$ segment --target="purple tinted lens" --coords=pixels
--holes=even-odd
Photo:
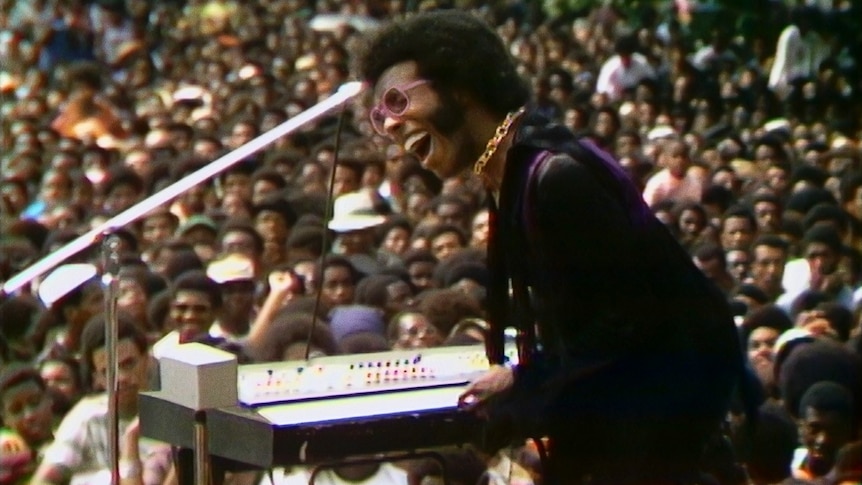
[[[396,87],[389,88],[382,96],[380,104],[371,110],[370,115],[372,126],[379,134],[385,135],[384,125],[386,117],[403,115],[409,107],[409,99],[405,91],[427,83],[430,81],[420,79],[412,82],[400,88]]]
[[[383,106],[392,113],[396,115],[404,114],[409,104],[409,100],[406,93],[396,88],[390,88],[384,95],[382,101]]]

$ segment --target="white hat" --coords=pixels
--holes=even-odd
[[[767,132],[783,131],[788,133],[791,129],[791,125],[789,121],[785,118],[776,118],[766,122],[763,126],[763,129]]]
[[[646,138],[650,141],[654,141],[667,138],[676,136],[676,132],[671,126],[667,125],[658,125],[649,131]]]
[[[210,262],[207,268],[207,276],[214,281],[219,284],[238,281],[251,281],[255,279],[255,275],[254,262],[247,256],[236,253],[232,253],[220,259]]]
[[[57,268],[42,280],[38,289],[38,296],[45,306],[49,307],[54,303],[73,291],[97,275],[97,268],[92,264],[85,264],[67,264]]]
[[[328,228],[337,232],[347,232],[370,228],[381,224],[386,221],[386,218],[375,210],[373,198],[371,193],[367,191],[359,191],[344,194],[335,199],[333,210],[333,217],[328,224]]]
[[[192,101],[204,103],[207,101],[208,92],[200,86],[194,85],[187,85],[176,90],[172,95],[172,102]]]

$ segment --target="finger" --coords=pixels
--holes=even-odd
[[[467,392],[458,397],[458,407],[462,409],[471,410],[478,406],[481,400],[477,394],[473,392]]]

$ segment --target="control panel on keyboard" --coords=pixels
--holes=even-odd
[[[398,393],[375,393],[345,396],[321,400],[292,402],[263,406],[256,409],[259,414],[275,425],[280,426],[306,424],[323,424],[343,420],[349,420],[394,414],[427,412],[455,408],[459,395],[463,392],[464,386],[452,386],[415,389]]]
[[[490,367],[482,345],[394,351],[376,353],[312,358],[306,361],[243,365],[238,369],[238,399],[242,404],[254,406],[263,404],[326,397],[428,387],[462,385]],[[512,346],[506,349],[507,360],[514,363],[517,359],[516,349]]]

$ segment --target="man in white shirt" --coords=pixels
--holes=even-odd
[[[610,101],[616,101],[622,98],[625,91],[635,87],[645,79],[655,79],[656,75],[645,56],[636,52],[637,40],[634,36],[626,36],[621,38],[616,42],[615,49],[616,54],[611,57],[602,65],[597,82],[596,89],[598,93],[607,95]]]
[[[798,260],[791,261],[786,264],[783,278],[784,292],[777,300],[777,305],[790,314],[794,311],[793,305],[797,298],[807,291],[822,292],[830,297],[837,303],[853,312],[853,291],[844,284],[836,274],[843,246],[839,233],[833,226],[818,224],[809,229],[804,235],[802,248],[803,258]]]
[[[162,484],[171,466],[171,450],[169,445],[139,437],[137,417],[138,392],[146,389],[149,360],[146,336],[140,327],[120,316],[117,346],[118,411],[119,447],[119,468],[121,485],[155,485]],[[104,392],[80,400],[64,418],[55,434],[54,442],[48,446],[31,484],[94,484],[109,483],[112,466],[109,459],[108,414],[108,397]],[[89,322],[82,335],[82,366],[94,389],[105,389],[108,363],[104,317],[98,315]]]
[[[819,17],[819,12],[816,8],[804,6],[795,8],[791,15],[791,23],[780,34],[777,44],[775,57],[768,81],[768,87],[783,99],[787,98],[791,93],[795,84],[801,81],[813,79],[816,75],[820,65],[831,53],[828,45],[814,28]]]

